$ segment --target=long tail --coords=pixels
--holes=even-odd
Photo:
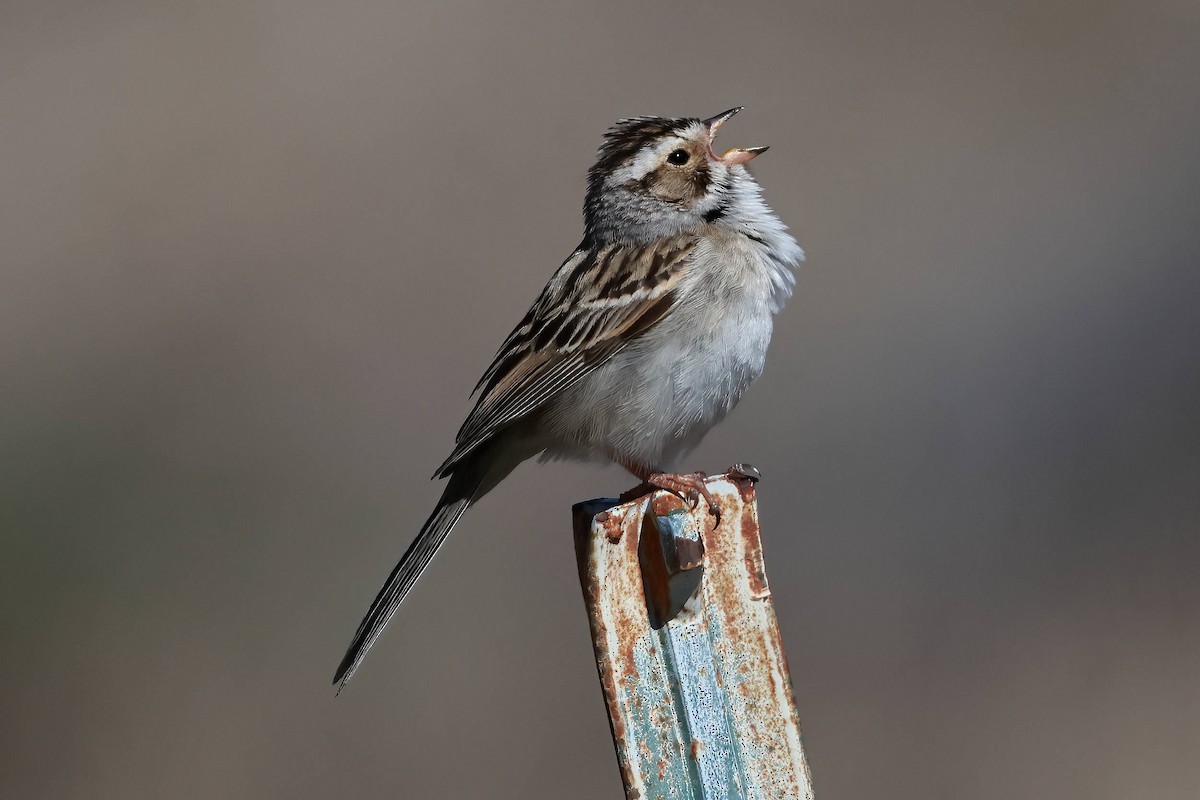
[[[437,506],[389,576],[368,610],[338,668],[333,680],[340,692],[345,687],[400,604],[445,541],[452,528],[472,502],[479,486],[479,480],[464,486],[452,479]]]
[[[465,510],[494,487],[522,461],[537,453],[542,448],[530,444],[518,436],[508,435],[496,439],[457,465],[437,506],[394,568],[361,622],[353,639],[334,676],[333,683],[338,685],[338,693],[345,687],[406,595],[429,564]]]

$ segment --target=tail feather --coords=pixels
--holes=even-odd
[[[338,693],[345,687],[408,592],[429,564],[437,550],[442,546],[451,530],[472,501],[471,493],[451,492],[453,483],[391,573],[361,622],[353,639],[334,676],[333,683],[338,685]]]
[[[435,509],[391,573],[361,622],[353,639],[332,680],[340,692],[345,687],[409,591],[427,567],[465,510],[492,489],[520,463],[540,451],[543,447],[538,440],[525,437],[519,429],[509,428],[506,433],[473,452],[472,456],[455,465],[445,490]]]

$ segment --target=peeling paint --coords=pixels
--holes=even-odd
[[[798,716],[762,557],[753,478],[736,475],[710,478],[707,485],[719,504],[721,524],[715,528],[704,504],[693,510],[665,491],[629,504],[605,499],[578,504],[574,509],[577,557],[599,673],[627,798],[786,800],[812,797],[811,781],[801,742]]]

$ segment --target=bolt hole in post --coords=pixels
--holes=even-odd
[[[740,466],[708,480],[708,487],[721,506],[720,525],[715,528],[705,506],[692,508],[666,491],[625,505],[613,500],[592,501],[575,506],[575,531],[578,561],[598,669],[627,798],[781,800],[812,797],[811,780],[803,750],[791,682],[763,565],[755,497],[756,469]]]

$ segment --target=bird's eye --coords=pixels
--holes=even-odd
[[[690,157],[689,153],[682,149],[677,149],[668,155],[667,160],[670,164],[680,166],[686,164]]]

